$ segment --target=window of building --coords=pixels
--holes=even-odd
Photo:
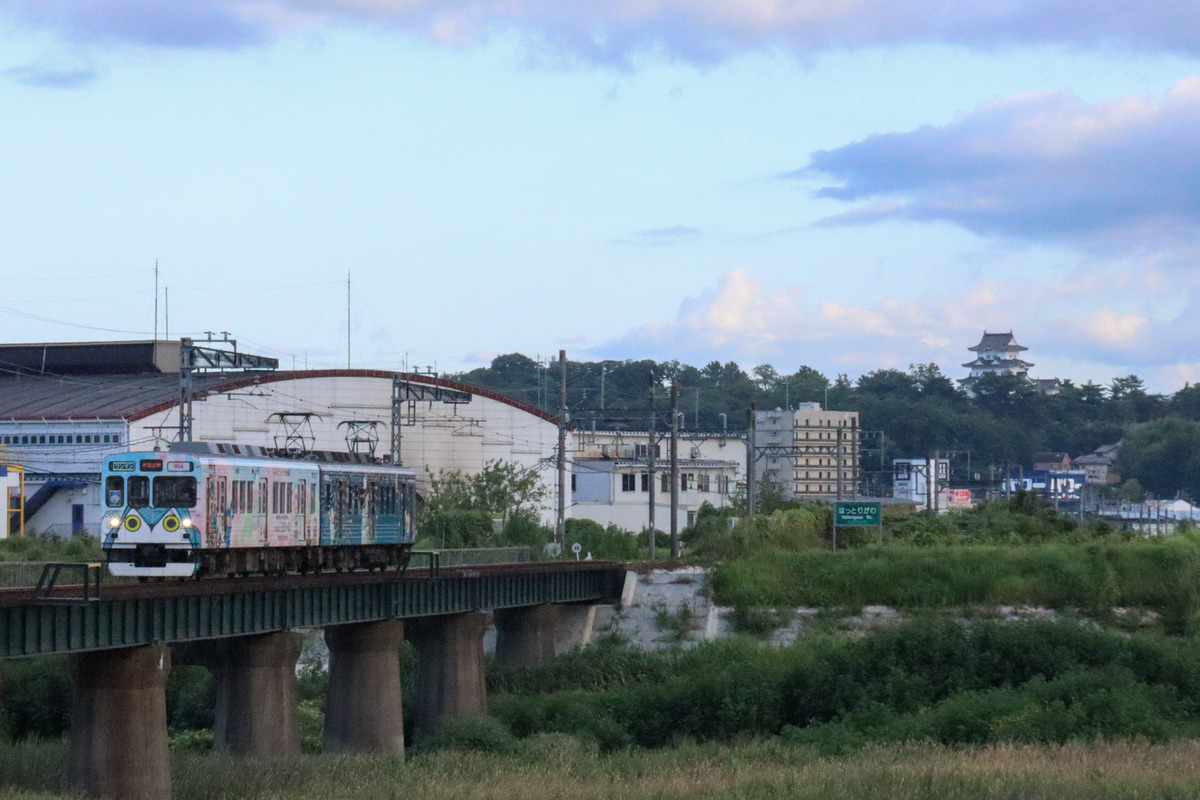
[[[641,491],[648,493],[650,485],[650,475],[647,473],[642,473],[640,477]]]
[[[576,479],[577,477],[574,473],[571,476],[571,483],[570,488],[571,492],[577,492],[577,483]]]
[[[627,492],[635,491],[636,485],[636,476],[631,473],[622,473],[621,477],[622,481],[622,491]]]
[[[701,492],[707,492],[711,491],[710,486],[710,475],[707,473],[700,473],[697,478],[697,490]]]
[[[669,472],[664,472],[661,476],[661,484],[660,491],[665,494],[670,492],[670,476]]]

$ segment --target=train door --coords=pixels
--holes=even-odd
[[[221,516],[216,486],[216,477],[210,474],[205,478],[206,510],[205,542],[207,547],[220,547],[220,524]]]
[[[232,521],[232,511],[229,501],[227,487],[228,482],[226,476],[219,476],[217,479],[217,489],[219,513],[219,519],[225,547],[231,547]]]
[[[377,543],[377,536],[376,525],[378,513],[379,487],[377,481],[368,475],[365,479],[365,496],[362,521],[362,534],[361,543]]]
[[[261,477],[258,482],[258,510],[260,522],[260,538],[263,543],[269,542],[269,532],[270,532],[268,499],[269,485],[268,477]]]
[[[296,512],[297,528],[294,534],[294,543],[299,544],[303,543],[306,539],[308,518],[307,507],[307,497],[308,485],[306,480],[302,479],[297,482],[296,489]]]

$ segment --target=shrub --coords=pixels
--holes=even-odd
[[[0,698],[4,730],[14,741],[29,738],[57,738],[67,733],[69,728],[72,685],[68,660],[65,656],[0,661],[0,683],[3,687],[3,694]]]
[[[648,550],[642,547],[637,536],[610,524],[607,528],[592,520],[582,519],[567,519],[566,524],[564,544],[568,552],[571,544],[579,543],[583,553],[590,553],[594,559],[604,560],[627,561],[637,560],[645,557]]]
[[[418,743],[418,749],[424,751],[448,749],[466,751],[474,751],[503,754],[516,752],[517,748],[517,741],[507,726],[500,720],[491,716],[449,716],[441,719],[435,731],[423,737]]]

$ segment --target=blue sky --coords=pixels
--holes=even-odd
[[[154,330],[154,263],[160,264],[160,336],[229,330],[246,349],[280,356],[285,366],[345,365],[349,273],[351,363],[361,367],[436,366],[442,372],[473,368],[505,352],[586,359],[728,360],[792,371],[804,363],[832,376],[933,361],[956,378],[983,330],[1014,330],[1038,376],[1106,382],[1132,371],[1161,393],[1200,379],[1197,249],[1200,238],[1200,7],[1196,3],[1052,0],[608,0],[0,0],[0,342],[141,338]]]

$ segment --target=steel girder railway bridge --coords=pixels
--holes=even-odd
[[[218,746],[245,754],[299,753],[295,675],[304,629],[323,628],[330,653],[325,732],[326,750],[404,754],[404,732],[400,705],[399,652],[402,641],[410,640],[420,653],[415,735],[431,732],[443,715],[483,714],[486,702],[482,642],[488,610],[495,621],[497,661],[536,664],[554,656],[555,626],[564,607],[592,608],[619,601],[627,572],[621,564],[590,563],[501,565],[391,573],[369,573],[112,585],[89,599],[78,588],[32,599],[29,590],[0,592],[0,658],[69,653],[74,681],[69,769],[73,787],[88,795],[122,798],[171,796],[164,688],[171,664],[204,664],[219,683],[215,735]]]

